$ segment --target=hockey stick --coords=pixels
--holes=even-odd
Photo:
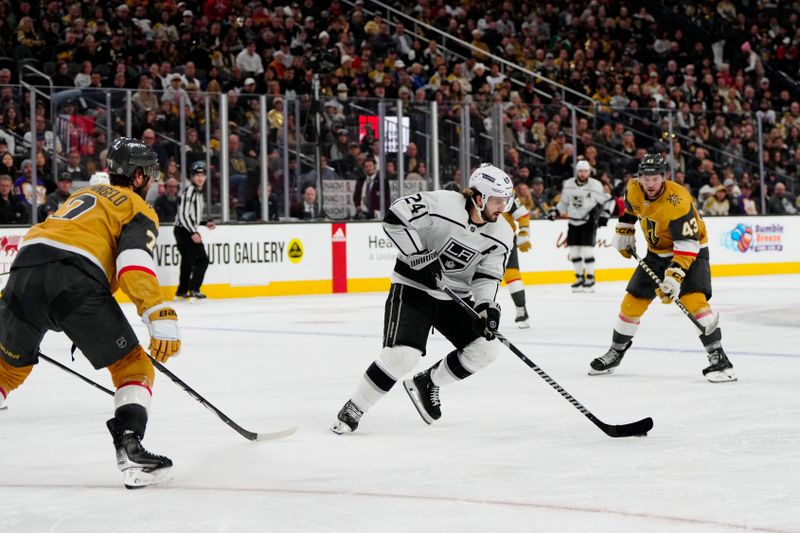
[[[245,429],[231,419],[215,406],[163,365],[150,355],[148,355],[156,368],[201,404],[215,414],[226,424],[248,440],[255,441],[260,441],[273,440],[291,435],[296,432],[297,428],[293,426],[273,432],[259,433],[252,432]]]
[[[632,423],[619,425],[606,424],[600,420],[568,392],[564,389],[534,362],[524,354],[499,332],[494,332],[495,337],[528,366],[532,369],[564,398],[569,402],[607,435],[613,437],[646,436],[653,426],[653,419],[648,417]],[[478,313],[467,303],[446,286],[441,288],[455,302],[474,318],[479,318]]]
[[[715,314],[714,319],[708,326],[703,326],[697,319],[684,305],[677,296],[673,300],[683,314],[687,316],[697,329],[706,335],[710,335],[718,326],[719,320],[719,316]],[[635,258],[640,266],[647,275],[660,287],[662,281],[650,267],[638,255],[632,247],[628,247],[631,256]]]
[[[94,387],[113,397],[115,393],[78,372],[39,352],[39,357],[61,369],[75,376]]]

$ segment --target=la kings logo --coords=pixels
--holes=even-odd
[[[465,270],[472,261],[478,255],[478,251],[474,250],[451,238],[445,245],[440,253],[440,258],[444,272],[460,272]]]

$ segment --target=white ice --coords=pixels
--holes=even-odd
[[[715,279],[713,305],[720,313],[724,344],[741,381],[711,385],[700,374],[707,361],[692,326],[675,306],[652,305],[626,358],[613,376],[587,376],[588,362],[606,351],[624,287],[623,283],[599,283],[596,294],[571,294],[566,286],[533,286],[526,289],[533,328],[515,330],[511,300],[502,288],[503,328],[510,340],[602,420],[616,425],[652,415],[656,425],[647,438],[609,439],[508,350],[495,364],[467,380],[442,389],[443,419],[426,427],[399,385],[364,418],[357,433],[338,437],[327,430],[363,372],[380,351],[384,293],[177,303],[184,336],[183,352],[168,367],[247,429],[261,432],[297,424],[298,433],[282,440],[262,443],[247,442],[163,376],[158,376],[145,446],[174,459],[174,479],[164,487],[125,491],[104,423],[112,411],[112,401],[101,392],[43,361],[22,388],[10,395],[8,410],[0,413],[0,532],[103,532],[404,531],[649,532],[800,531],[800,306],[800,275]],[[69,363],[69,342],[63,335],[50,333],[41,351],[110,387],[106,371],[94,371],[82,356]],[[441,335],[433,334],[420,370],[451,350]]]

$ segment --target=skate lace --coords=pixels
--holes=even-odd
[[[432,406],[439,406],[440,404],[439,391],[439,387],[435,385],[431,385],[429,390],[429,394],[430,402]]]
[[[598,359],[605,365],[615,362],[618,358],[620,354],[615,349],[611,349],[606,353]]]

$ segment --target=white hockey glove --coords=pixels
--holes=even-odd
[[[528,228],[520,228],[517,238],[517,245],[520,252],[528,252],[532,247],[531,241]]]
[[[659,287],[656,291],[663,304],[670,304],[679,295],[680,291],[681,285],[685,277],[685,273],[678,265],[673,265],[666,269],[664,278]]]
[[[499,304],[495,302],[484,302],[476,306],[474,310],[478,313],[479,318],[475,319],[473,325],[473,330],[476,334],[484,336],[488,340],[494,339],[494,333],[498,331],[499,326],[500,314],[501,313]]]
[[[177,320],[177,315],[174,309],[163,303],[152,307],[145,311],[142,316],[142,320],[147,326],[151,338],[149,349],[152,356],[158,361],[165,364],[169,358],[178,354],[181,346],[180,331]]]
[[[635,225],[633,224],[620,222],[615,226],[615,234],[612,240],[612,246],[619,251],[622,256],[626,258],[630,258],[631,254],[628,248],[632,248],[635,252],[636,248],[635,231]]]

